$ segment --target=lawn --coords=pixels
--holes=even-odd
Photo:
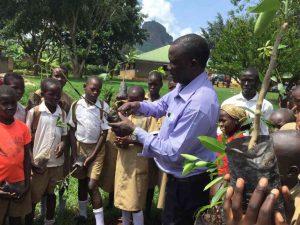
[[[78,214],[77,203],[77,184],[75,179],[71,178],[70,181],[70,187],[68,191],[65,195],[67,199],[67,209],[61,213],[57,213],[57,224],[68,225],[74,224],[73,219]],[[31,84],[26,85],[26,90],[24,96],[21,101],[25,106],[27,103],[29,93],[39,88],[40,79],[27,77]],[[240,89],[226,88],[216,88],[217,93],[219,98],[220,104],[226,99],[240,92]],[[114,79],[115,80],[105,81],[103,86],[103,90],[112,90],[117,93],[118,91],[120,80]],[[147,223],[145,224],[154,225],[159,224],[159,219],[160,211],[156,209],[155,205],[153,205],[153,209],[151,215],[151,219],[147,219]],[[105,209],[105,215],[106,219],[110,220],[112,218],[120,218],[120,211],[116,209]],[[83,80],[78,80],[70,79],[75,88],[79,90],[80,93],[83,93]],[[272,102],[275,108],[277,108],[277,103],[278,93],[268,93],[267,99]],[[71,96],[75,99],[78,99],[79,97],[69,84],[66,84],[64,90]],[[147,83],[142,81],[127,81],[128,86],[139,85],[143,86],[144,89],[147,90]],[[89,219],[88,224],[95,224],[94,219],[91,208],[89,208]],[[108,205],[107,204],[108,198],[108,193],[101,192],[104,200],[104,206]],[[44,220],[38,216],[35,224],[42,225]],[[165,83],[162,89],[161,94],[167,93],[167,83]],[[158,192],[156,189],[154,202],[157,202]],[[115,225],[118,223],[106,223],[106,225]]]

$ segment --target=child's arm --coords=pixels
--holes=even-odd
[[[68,135],[64,135],[63,137],[62,135],[62,140],[57,146],[55,150],[56,159],[57,158],[58,158],[62,156],[64,152],[66,144],[68,137]]]
[[[71,147],[72,156],[74,161],[76,161],[77,157],[78,157],[77,152],[77,143],[76,145],[77,141],[75,135],[75,128],[71,127],[70,126],[69,135]]]
[[[24,193],[25,193],[29,190],[30,184],[31,168],[32,155],[31,152],[31,145],[30,143],[24,146],[25,153],[24,151],[24,167],[25,183],[25,189]]]
[[[107,136],[108,132],[108,130],[104,130],[102,134],[101,134],[94,150],[92,154],[85,160],[84,165],[86,168],[89,167],[89,166],[95,159],[97,155],[101,150],[106,141]]]

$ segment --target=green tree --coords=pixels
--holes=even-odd
[[[72,64],[74,76],[77,78],[81,77],[85,65],[90,54],[99,51],[100,55],[108,57],[108,55],[116,52],[122,44],[128,43],[132,44],[142,40],[144,38],[143,31],[140,27],[143,20],[143,16],[140,12],[140,8],[136,0],[80,0],[76,1],[68,0],[61,1],[49,0],[49,5],[53,14],[53,21],[55,21],[52,25],[53,30],[57,36],[69,53],[70,59]]]

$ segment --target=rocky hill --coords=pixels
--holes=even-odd
[[[155,21],[148,21],[143,24],[143,29],[146,29],[148,33],[148,39],[145,41],[144,41],[142,45],[137,46],[137,50],[140,52],[146,52],[172,43],[173,39],[173,37],[167,33],[166,28],[161,24]]]

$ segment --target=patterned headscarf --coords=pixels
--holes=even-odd
[[[241,124],[247,120],[247,115],[246,111],[242,108],[234,105],[232,104],[228,104],[221,107],[221,110],[225,111],[228,115],[234,119],[238,120],[240,124]]]

